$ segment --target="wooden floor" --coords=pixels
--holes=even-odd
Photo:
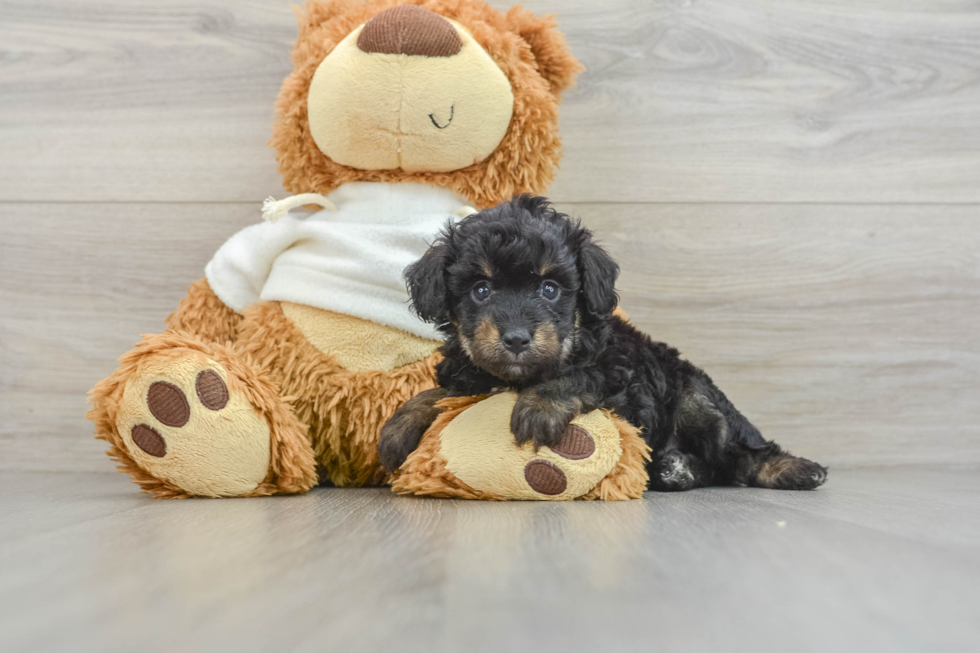
[[[0,648],[4,651],[464,651],[831,651],[976,651],[980,645],[980,468],[896,468],[834,470],[826,487],[810,493],[720,488],[672,495],[648,493],[643,500],[624,503],[487,503],[397,497],[385,489],[318,489],[305,496],[238,500],[153,501],[138,494],[123,476],[107,474],[0,473]]]

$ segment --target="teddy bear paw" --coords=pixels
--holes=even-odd
[[[600,411],[577,416],[566,429],[560,442],[553,447],[542,447],[536,450],[531,441],[518,446],[510,429],[510,419],[516,400],[515,393],[500,393],[471,406],[453,418],[438,435],[439,454],[445,461],[446,469],[454,479],[474,490],[497,498],[535,500],[567,500],[582,497],[588,493],[613,470],[623,453],[617,426]]]
[[[560,495],[566,491],[568,483],[566,474],[557,464],[545,459],[535,459],[525,465],[524,470],[524,478],[530,488],[541,494],[551,496]],[[561,442],[549,450],[562,458],[573,461],[584,460],[592,456],[596,450],[596,442],[586,429],[576,424],[570,424],[566,430]]]
[[[116,428],[128,453],[138,466],[154,477],[175,485],[189,494],[201,496],[239,496],[254,491],[270,472],[270,427],[262,412],[252,406],[242,392],[229,390],[229,372],[225,367],[197,352],[189,352],[184,356],[171,351],[163,360],[151,361],[143,367],[142,372],[126,384],[117,416]]]

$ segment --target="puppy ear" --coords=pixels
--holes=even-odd
[[[606,251],[593,241],[591,232],[582,229],[582,238],[577,257],[577,263],[581,280],[580,292],[584,302],[586,312],[597,317],[609,317],[617,306],[619,299],[614,287],[619,273],[619,266]]]
[[[514,29],[529,45],[539,72],[548,83],[552,94],[558,96],[573,83],[575,78],[584,68],[571,53],[564,36],[557,28],[557,24],[554,15],[536,16],[519,5],[513,7],[507,12],[506,17]]]
[[[404,274],[411,299],[412,310],[424,321],[439,325],[449,321],[449,311],[445,271],[449,258],[447,244],[441,240],[433,244],[422,258],[407,267]]]

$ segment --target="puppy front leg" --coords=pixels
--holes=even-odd
[[[388,472],[394,472],[418,446],[424,433],[439,415],[440,411],[434,405],[448,395],[444,388],[433,388],[417,395],[402,405],[382,427],[378,447],[379,461]]]
[[[511,428],[518,444],[522,445],[532,439],[536,450],[542,446],[554,447],[561,442],[570,422],[581,412],[583,402],[575,391],[574,384],[566,378],[544,383],[521,391],[511,416]]]

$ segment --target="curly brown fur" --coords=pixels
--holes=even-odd
[[[292,55],[294,70],[284,82],[276,104],[277,120],[270,144],[277,149],[277,158],[285,189],[295,193],[310,192],[327,193],[344,183],[355,181],[416,181],[451,189],[481,207],[491,206],[501,199],[522,192],[542,192],[553,178],[560,156],[560,139],[558,135],[558,108],[560,92],[570,85],[581,67],[569,51],[562,35],[555,29],[553,17],[538,17],[518,6],[502,14],[481,0],[372,0],[362,3],[351,0],[311,0],[299,14],[299,38]],[[496,150],[481,162],[450,172],[406,172],[402,170],[362,170],[338,164],[323,155],[311,136],[307,114],[307,94],[316,68],[346,35],[388,7],[405,4],[419,5],[462,24],[491,57],[511,82],[514,98],[513,116],[508,130]]]
[[[620,441],[623,452],[614,469],[589,492],[582,496],[577,500],[621,501],[640,498],[648,483],[648,476],[646,472],[646,465],[651,459],[650,448],[640,435],[639,429],[609,411],[604,411],[616,426],[620,434]]]
[[[246,309],[235,348],[251,360],[259,361],[280,386],[283,395],[290,397],[297,418],[308,426],[317,464],[322,466],[324,475],[336,486],[382,485],[387,475],[378,460],[378,442],[382,425],[395,413],[396,409],[414,396],[435,386],[434,369],[442,354],[435,353],[425,359],[387,371],[374,370],[352,371],[344,369],[331,357],[317,350],[286,316],[278,302],[261,302]]]
[[[600,408],[612,411],[640,429],[654,454],[648,468],[653,489],[671,491],[717,484],[752,485],[784,489],[812,489],[825,481],[826,469],[814,462],[788,455],[775,442],[767,441],[700,369],[681,358],[677,350],[653,340],[613,314],[618,300],[615,290],[618,266],[579,223],[555,211],[543,197],[519,196],[512,201],[480,212],[446,228],[424,257],[405,271],[414,309],[423,319],[437,324],[444,335],[444,361],[437,366],[438,382],[450,394],[481,394],[509,388],[521,394],[512,416],[512,429],[519,440],[533,438],[536,447],[555,443],[576,414]],[[466,343],[485,339],[498,332],[499,344],[484,342],[478,351]],[[560,347],[539,344],[534,335],[545,329],[548,343],[556,339]]]
[[[211,288],[205,277],[189,285],[187,296],[179,304],[177,309],[167,317],[168,331],[181,331],[193,334],[205,342],[227,343],[236,340],[237,330],[242,320],[242,316],[226,305],[219,299]]]

